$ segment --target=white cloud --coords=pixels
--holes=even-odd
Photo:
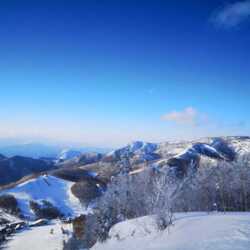
[[[181,111],[173,111],[162,116],[162,120],[173,122],[175,122],[179,124],[186,124],[195,125],[198,121],[200,116],[196,109],[195,109],[192,107],[188,107]]]
[[[240,1],[230,4],[226,5],[225,7],[214,13],[212,17],[212,21],[217,25],[221,27],[230,28],[238,26],[241,23],[249,19],[250,19],[250,1],[248,0],[246,1]]]

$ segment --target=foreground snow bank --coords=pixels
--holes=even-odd
[[[151,217],[143,217],[138,219],[130,220],[117,224],[111,229],[110,234],[111,239],[104,244],[98,243],[91,250],[136,250],[140,249],[147,250],[250,250],[250,213],[228,213],[224,214],[220,213],[209,214],[203,213],[188,213],[186,214],[177,214],[175,217],[174,225],[168,230],[161,232],[157,231],[156,225]]]

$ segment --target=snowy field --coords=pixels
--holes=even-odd
[[[63,250],[63,241],[68,239],[72,230],[71,225],[63,225],[63,228],[69,232],[69,235],[63,234],[61,229],[62,225],[59,221],[55,221],[50,225],[35,227],[28,230],[25,230],[19,233],[16,233],[7,243],[4,249],[9,250]]]
[[[173,225],[170,229],[163,232],[158,232],[152,218],[148,217],[144,217],[137,219],[126,221],[118,224],[113,227],[110,232],[111,239],[104,244],[98,243],[91,250],[165,250],[250,250],[250,213],[228,213],[224,214],[218,213],[211,214],[201,213],[188,213],[186,214],[177,214]]]

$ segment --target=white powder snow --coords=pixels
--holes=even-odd
[[[32,229],[22,231],[22,232],[15,234],[12,239],[8,242],[6,246],[6,250],[62,250],[63,248],[63,243],[64,239],[65,241],[70,237],[70,233],[69,235],[62,234],[62,230],[61,229],[62,225],[59,221],[55,221],[50,225],[43,226],[31,228]],[[72,232],[72,228],[68,225],[63,225],[64,229],[69,231],[69,233]]]
[[[218,213],[214,214],[198,213],[189,213],[187,214],[178,214],[173,226],[168,230],[161,232],[157,231],[154,221],[149,217],[143,217],[138,219],[126,221],[118,224],[113,227],[110,232],[111,239],[104,244],[98,243],[91,250],[136,250],[140,249],[147,250],[249,250],[250,242],[250,213],[232,213],[222,214]]]

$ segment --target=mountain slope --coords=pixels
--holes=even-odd
[[[43,175],[29,180],[28,180],[12,188],[1,191],[0,195],[5,194],[9,194],[14,196],[17,200],[20,208],[23,215],[27,217],[34,217],[33,211],[30,208],[29,203],[31,200],[35,201],[39,203],[43,200],[46,200],[50,202],[61,211],[64,215],[69,216],[76,215],[84,212],[79,200],[71,193],[71,188],[75,182],[66,181],[62,179],[52,176],[48,175]]]
[[[145,142],[139,141],[135,141],[122,148],[117,149],[112,151],[106,155],[103,159],[103,161],[110,162],[114,162],[119,161],[125,158],[130,158],[133,163],[139,163],[147,161],[151,161],[159,158],[159,155],[154,152],[158,149],[158,144],[154,143]]]
[[[153,164],[155,168],[162,167],[171,167],[177,171],[177,175],[181,177],[186,173],[191,165],[195,169],[201,166],[203,164],[200,162],[206,162],[228,161],[228,162],[237,160],[241,157],[245,157],[250,154],[250,137],[219,137],[217,138],[204,138],[204,139],[187,142],[161,143],[158,148],[157,153],[161,154],[161,159]]]
[[[66,150],[62,150],[57,158],[60,161],[71,160],[71,159],[79,157],[82,154],[81,151],[70,149],[64,149]]]
[[[55,167],[53,163],[51,162],[46,161],[37,159],[33,159],[28,157],[16,156],[9,158],[1,158],[0,161],[0,185],[5,185],[19,180],[23,177],[28,175],[50,170],[54,168]]]

